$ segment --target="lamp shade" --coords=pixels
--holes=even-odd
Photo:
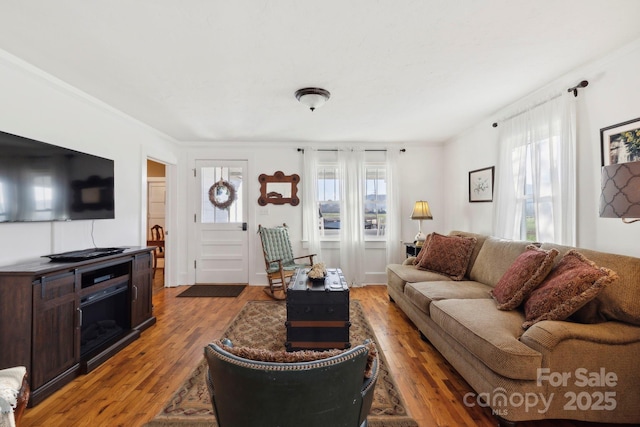
[[[433,219],[428,203],[429,202],[423,201],[416,201],[411,215],[411,219],[416,220],[423,220],[427,219],[429,220]]]
[[[607,218],[640,218],[640,161],[604,166],[602,169],[601,180],[600,217]]]

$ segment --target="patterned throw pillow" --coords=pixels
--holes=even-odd
[[[494,289],[490,292],[492,296],[498,303],[497,308],[501,310],[512,310],[518,307],[529,295],[545,278],[549,273],[553,267],[554,261],[559,252],[555,249],[543,250],[534,245],[528,245],[525,252],[518,256],[496,285]]]
[[[432,271],[449,276],[454,280],[461,280],[464,278],[470,258],[477,241],[476,237],[448,236],[433,233],[427,247],[422,249],[425,253],[417,266],[419,269]]]
[[[599,267],[576,250],[570,250],[550,273],[540,286],[534,290],[525,302],[524,307],[526,320],[522,326],[526,329],[537,322],[544,320],[564,320],[594,298],[610,283],[619,277],[616,273],[604,267]]]
[[[429,233],[426,237],[422,247],[416,257],[413,261],[413,265],[418,265],[420,261],[426,252],[426,248],[427,248],[433,234],[434,233]]]
[[[342,354],[346,350],[332,349],[324,351],[303,350],[290,352],[285,350],[273,351],[263,349],[247,347],[234,347],[230,340],[226,339],[212,341],[214,344],[234,355],[242,358],[257,361],[277,363],[290,363],[311,362],[325,359]],[[369,352],[364,374],[364,378],[370,378],[373,374],[372,370],[374,361],[377,356],[377,348],[374,342],[368,340],[364,344]]]

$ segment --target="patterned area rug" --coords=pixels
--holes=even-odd
[[[262,301],[249,301],[231,323],[221,338],[227,337],[233,341],[234,345],[279,350],[283,349],[286,338],[286,329],[284,324],[286,319],[286,306],[284,302]],[[149,427],[165,427],[178,426],[201,427],[218,427],[205,383],[207,365],[204,358],[181,387],[155,418],[144,426]],[[396,384],[389,371],[387,361],[379,348],[380,365],[379,375],[374,394],[374,400],[368,419],[369,427],[418,427],[417,422],[408,416]],[[350,306],[350,339],[352,344],[359,344],[369,337],[377,341],[374,331],[364,315],[360,301],[352,300]]]

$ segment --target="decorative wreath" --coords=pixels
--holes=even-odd
[[[225,180],[221,180],[211,186],[208,192],[209,199],[212,204],[216,207],[220,209],[228,209],[231,205],[236,199],[236,189],[232,184]],[[228,197],[225,202],[220,202],[216,200],[216,195],[220,195],[223,191],[228,193]]]

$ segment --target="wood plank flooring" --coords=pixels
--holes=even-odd
[[[204,347],[210,340],[217,338],[248,300],[269,300],[261,287],[249,286],[238,298],[175,298],[184,288],[154,288],[154,313],[158,320],[156,325],[143,332],[141,337],[89,374],[79,377],[34,408],[27,409],[20,427],[41,426],[120,426],[133,427],[140,426],[155,416],[201,359]],[[385,285],[352,289],[351,298],[360,300],[378,338],[378,345],[382,348],[411,415],[423,426],[493,426],[497,424],[488,409],[477,406],[470,409],[463,404],[463,395],[472,390],[430,344],[421,340],[416,329],[406,317],[388,298]],[[518,423],[524,427],[562,427],[605,426],[600,424],[560,421]]]

